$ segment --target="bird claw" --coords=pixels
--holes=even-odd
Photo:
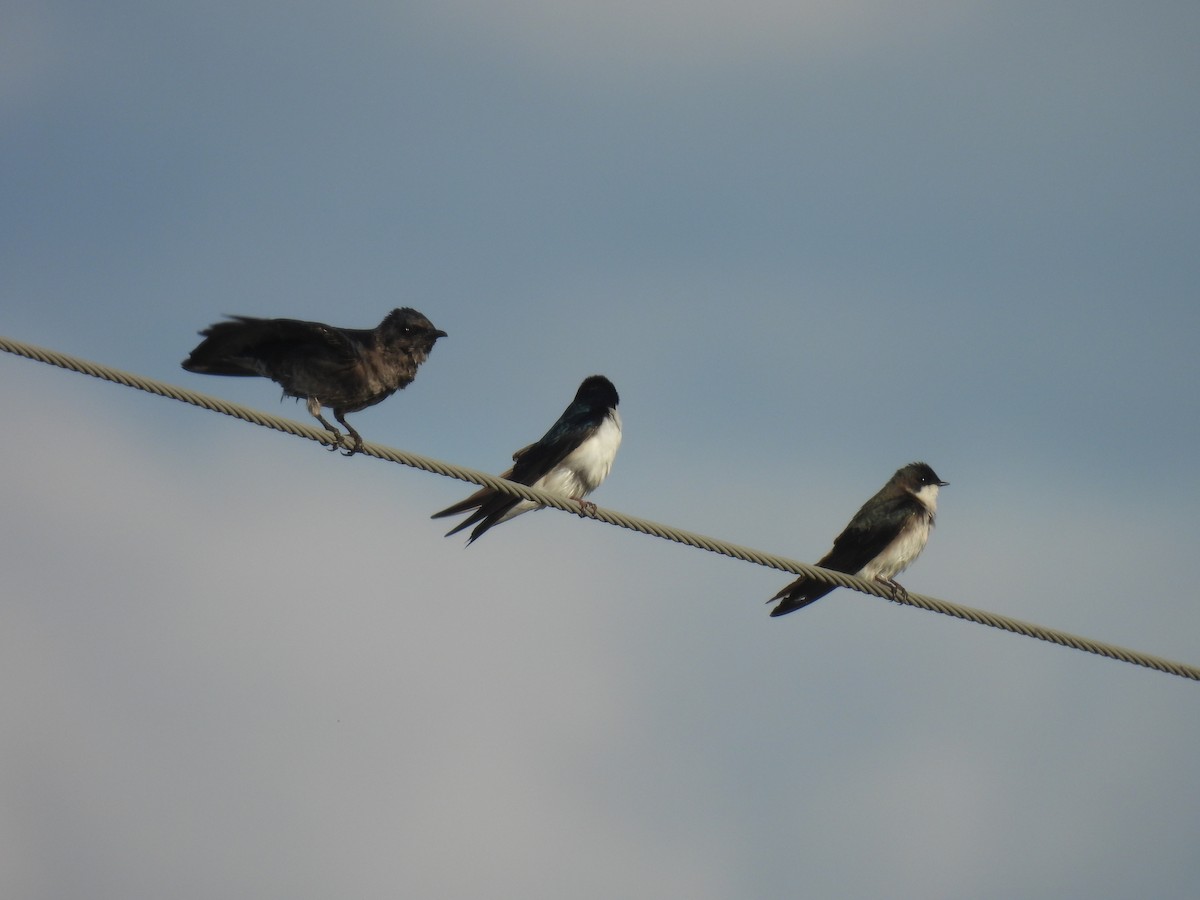
[[[893,579],[887,579],[881,578],[877,580],[886,587],[890,594],[890,598],[892,602],[907,602],[909,598],[909,594],[905,588]]]
[[[580,510],[578,514],[582,517],[594,515],[597,508],[595,503],[581,498],[573,498],[580,506]]]
[[[354,455],[362,450],[364,442],[361,436],[355,431],[352,428],[344,444],[348,447],[348,452],[341,453],[344,457],[349,457]]]

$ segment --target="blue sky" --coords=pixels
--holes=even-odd
[[[924,458],[947,480],[936,534],[903,583],[915,590],[1197,664],[1200,618],[1188,560],[1197,534],[1200,139],[1200,11],[1192,3],[578,2],[79,4],[11,4],[0,39],[0,333],[302,419],[268,382],[197,377],[178,368],[200,329],[227,313],[308,318],[361,328],[408,304],[449,332],[408,390],[353,420],[366,438],[495,472],[554,420],[585,375],[603,371],[621,391],[626,440],[599,504],[810,561],[900,464]],[[427,515],[466,494],[465,485],[319,447],[5,355],[7,441],[0,473],[6,691],[0,693],[0,888],[9,897],[413,896],[472,897],[1191,897],[1196,883],[1198,692],[1193,683],[844,592],[778,621],[762,605],[787,576],[550,512],[520,517],[466,550]]]

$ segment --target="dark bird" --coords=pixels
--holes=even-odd
[[[513,453],[514,466],[500,478],[567,497],[580,503],[581,511],[596,507],[583,499],[602,483],[610,471],[622,438],[621,421],[617,409],[619,398],[614,385],[605,376],[593,375],[583,380],[572,402],[541,439]],[[494,526],[535,508],[541,508],[539,504],[484,487],[464,500],[435,514],[431,518],[446,517],[473,510],[471,515],[449,532],[447,537],[475,524],[468,545]]]
[[[376,404],[413,382],[418,366],[425,361],[438,338],[447,336],[422,314],[410,308],[393,309],[375,329],[343,329],[315,322],[233,316],[201,332],[204,339],[181,364],[184,369],[196,373],[237,376],[263,376],[280,384],[284,395],[304,399],[310,413],[333,435],[333,448],[348,446],[347,457],[360,450],[364,441],[344,416]],[[334,416],[348,431],[349,441],[320,414],[321,407],[332,409]]]
[[[894,579],[916,559],[925,547],[935,520],[939,489],[949,483],[940,480],[930,466],[922,462],[914,462],[898,470],[881,490],[865,503],[834,542],[833,549],[816,564],[820,567],[876,581],[888,587],[894,599],[908,594]],[[802,575],[767,602],[782,601],[771,611],[770,616],[780,616],[808,606],[837,587]]]

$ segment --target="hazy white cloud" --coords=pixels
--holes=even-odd
[[[839,592],[800,617],[769,621],[761,603],[783,576],[547,512],[522,517],[467,550],[426,515],[468,488],[371,460],[344,461],[300,442],[11,358],[9,419],[44,449],[4,467],[4,572],[10,592],[0,653],[22,677],[3,700],[6,805],[0,837],[25,863],[6,871],[7,887],[40,886],[46,894],[146,895],[183,882],[183,897],[249,889],[318,897],[338,889],[383,896],[399,885],[448,896],[657,895],[730,897],[803,871],[806,884],[899,896],[959,896],[986,877],[1021,894],[1029,884],[1005,868],[996,846],[1029,853],[1017,835],[1028,830],[1056,847],[1030,863],[1035,874],[1093,860],[1098,840],[1124,840],[1092,825],[1112,810],[1089,786],[1122,784],[1143,759],[1177,772],[1196,724],[1173,718],[1166,698],[1185,688],[1162,676]],[[1056,566],[1015,530],[1041,500],[1023,492],[955,505],[974,491],[947,489],[935,545],[906,580],[913,588],[977,603],[979,578],[1011,585],[1019,573],[980,569],[1001,547],[1038,566],[1049,619],[1062,626],[1073,596],[1100,593],[1099,575],[1045,590]],[[1102,515],[1064,494],[1053,530],[1081,536]],[[824,497],[802,517],[827,516],[829,537],[850,511]],[[1184,829],[1195,815],[1171,803],[1155,812]],[[1087,557],[1081,537],[1057,545],[1057,560]],[[774,511],[777,545],[788,545],[792,512]],[[849,865],[844,846],[870,847],[871,865]],[[1147,768],[1140,787],[1162,801],[1163,784]],[[745,471],[726,479],[721,502],[733,503]],[[1105,544],[1118,538],[1107,523],[1089,533]],[[1142,853],[1148,862],[1175,851],[1162,844]]]
[[[622,892],[622,885],[693,885],[695,896],[718,896],[711,847],[665,838],[629,822],[584,774],[643,727],[614,635],[603,628],[606,580],[582,578],[598,552],[573,529],[545,546],[532,566],[522,542],[509,536],[502,552],[443,539],[427,512],[441,504],[428,476],[376,464],[366,471],[308,447],[275,460],[230,438],[168,451],[145,421],[127,428],[71,395],[95,386],[73,382],[21,395],[9,411],[47,450],[6,473],[5,566],[10,592],[4,653],[23,680],[4,702],[7,812],[0,833],[28,867],[10,869],[7,878],[107,896],[158,890],[186,871],[194,884],[183,896],[204,896],[227,885],[293,888],[306,897],[352,884],[356,893],[389,893],[396,884],[468,897],[508,883],[504,897],[585,879],[590,897]],[[49,833],[95,854],[74,880],[76,855],[47,845]],[[544,524],[530,516],[509,528]],[[331,860],[360,873],[350,879]]]

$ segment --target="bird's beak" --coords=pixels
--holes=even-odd
[[[949,482],[944,481],[940,481],[938,482],[939,486],[948,486]]]
[[[446,332],[441,330],[434,330],[433,334],[435,338],[443,338],[448,336]]]

